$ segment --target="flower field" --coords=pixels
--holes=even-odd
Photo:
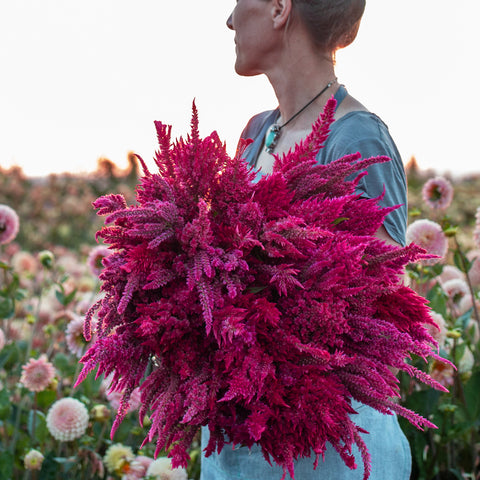
[[[130,156],[128,169],[121,171],[105,159],[95,173],[82,175],[54,175],[39,179],[26,178],[19,168],[0,170],[0,479],[60,479],[67,475],[72,479],[165,479],[183,480],[199,478],[199,437],[193,439],[187,468],[173,468],[163,449],[154,461],[156,444],[147,443],[140,448],[153,423],[148,412],[144,417],[143,426],[139,424],[140,399],[138,389],[132,390],[124,419],[110,439],[110,432],[124,392],[110,389],[115,379],[89,373],[83,382],[74,386],[82,367],[78,360],[95,340],[85,341],[83,331],[85,314],[91,306],[102,299],[98,274],[107,251],[94,240],[103,223],[92,206],[94,199],[109,193],[122,193],[129,204],[134,203],[139,171],[135,158]],[[480,249],[480,177],[458,180],[437,177],[433,172],[420,172],[412,162],[408,168],[409,191],[409,239],[437,257],[407,265],[405,282],[428,301],[439,329],[428,326],[440,349],[440,354],[456,367],[433,360],[428,364],[416,357],[409,359],[412,365],[428,373],[449,391],[444,392],[421,385],[402,371],[399,376],[402,405],[420,414],[439,428],[422,431],[400,418],[411,445],[413,461],[412,479],[480,479],[480,331],[479,327]]]

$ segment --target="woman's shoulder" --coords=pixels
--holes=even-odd
[[[251,117],[243,131],[240,137],[246,139],[249,138],[255,138],[260,133],[277,118],[279,114],[279,110],[278,109],[264,111],[257,114]]]

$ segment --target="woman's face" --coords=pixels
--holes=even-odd
[[[236,57],[235,68],[236,72],[240,75],[250,76],[265,73],[269,60],[269,54],[273,46],[273,34],[271,14],[271,0],[237,0],[236,6],[227,21],[227,26],[235,32]]]

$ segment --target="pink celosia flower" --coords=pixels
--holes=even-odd
[[[0,244],[6,244],[10,242],[17,236],[19,229],[19,219],[17,213],[13,209],[6,205],[0,204]]]
[[[439,262],[445,257],[448,247],[448,240],[439,224],[433,221],[426,219],[419,219],[410,224],[407,228],[406,237],[408,243],[412,242],[424,249],[429,254],[437,256],[440,258],[431,258],[421,260],[422,263],[429,265]]]
[[[471,282],[474,287],[480,287],[480,249],[476,249],[470,251],[466,253],[467,259],[471,262],[473,262],[471,267],[468,272],[468,276]]]
[[[351,449],[355,442],[362,453],[366,479],[369,473],[369,456],[350,406],[353,398],[384,413],[397,412],[419,427],[433,425],[390,399],[399,395],[398,383],[390,368],[397,368],[437,388],[443,387],[403,360],[410,355],[438,358],[431,349],[435,342],[423,325],[433,323],[423,298],[397,281],[407,263],[426,257],[415,244],[402,248],[386,244],[374,236],[391,208],[379,208],[377,199],[363,199],[354,193],[364,169],[387,158],[361,160],[353,154],[328,165],[316,165],[315,156],[327,136],[336,106],[332,99],[311,135],[294,151],[276,160],[271,174],[254,183],[255,173],[241,160],[244,144],[235,158],[230,158],[216,133],[200,140],[195,109],[190,137],[171,143],[170,128],[156,121],[160,149],[156,157],[158,173],[150,173],[142,160],[145,174],[137,190],[137,203],[128,207],[123,196],[110,194],[93,203],[106,218],[106,225],[98,234],[113,251],[103,260],[102,289],[105,296],[88,311],[85,327],[88,339],[90,318],[98,311],[97,340],[82,358],[85,365],[77,384],[97,366],[99,375],[112,376],[112,389],[124,392],[111,434],[126,415],[132,393],[139,385],[142,393],[141,419],[151,410],[151,428],[146,442],[156,440],[156,453],[168,448],[173,467],[186,466],[189,446],[202,425],[208,424],[211,434],[205,455],[222,449],[226,442],[248,446],[258,443],[266,456],[294,476],[294,459],[315,453],[318,461],[329,441],[350,468],[356,468]]]
[[[71,353],[79,358],[82,356],[88,343],[85,339],[83,334],[84,328],[84,318],[77,315],[78,314],[71,313],[72,317],[71,321],[68,324],[65,331],[66,335],[65,337],[68,348]]]
[[[40,452],[38,450],[32,449],[25,455],[24,460],[24,465],[27,470],[40,470],[44,459],[44,455]]]
[[[451,182],[440,176],[428,180],[424,185],[422,191],[423,199],[428,206],[433,209],[445,210],[449,207],[452,201],[454,191]]]
[[[103,268],[103,259],[108,256],[112,253],[108,247],[100,245],[93,248],[90,252],[87,261],[87,263],[92,273],[97,276],[99,275]]]
[[[22,367],[22,373],[20,381],[27,389],[33,392],[39,392],[46,389],[55,377],[55,370],[52,364],[47,359],[46,355],[42,355],[37,359],[31,358],[27,364]]]
[[[74,440],[82,436],[87,429],[89,417],[87,409],[83,403],[76,399],[70,397],[66,397],[55,402],[50,408],[47,415],[46,420],[47,427],[52,436],[59,441],[66,442]]]

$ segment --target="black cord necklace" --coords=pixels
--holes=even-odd
[[[265,148],[266,152],[272,154],[277,144],[281,134],[281,129],[283,128],[299,115],[318,98],[329,88],[331,87],[336,80],[331,81],[314,97],[303,107],[282,125],[275,123],[271,126],[266,137],[265,144]]]

